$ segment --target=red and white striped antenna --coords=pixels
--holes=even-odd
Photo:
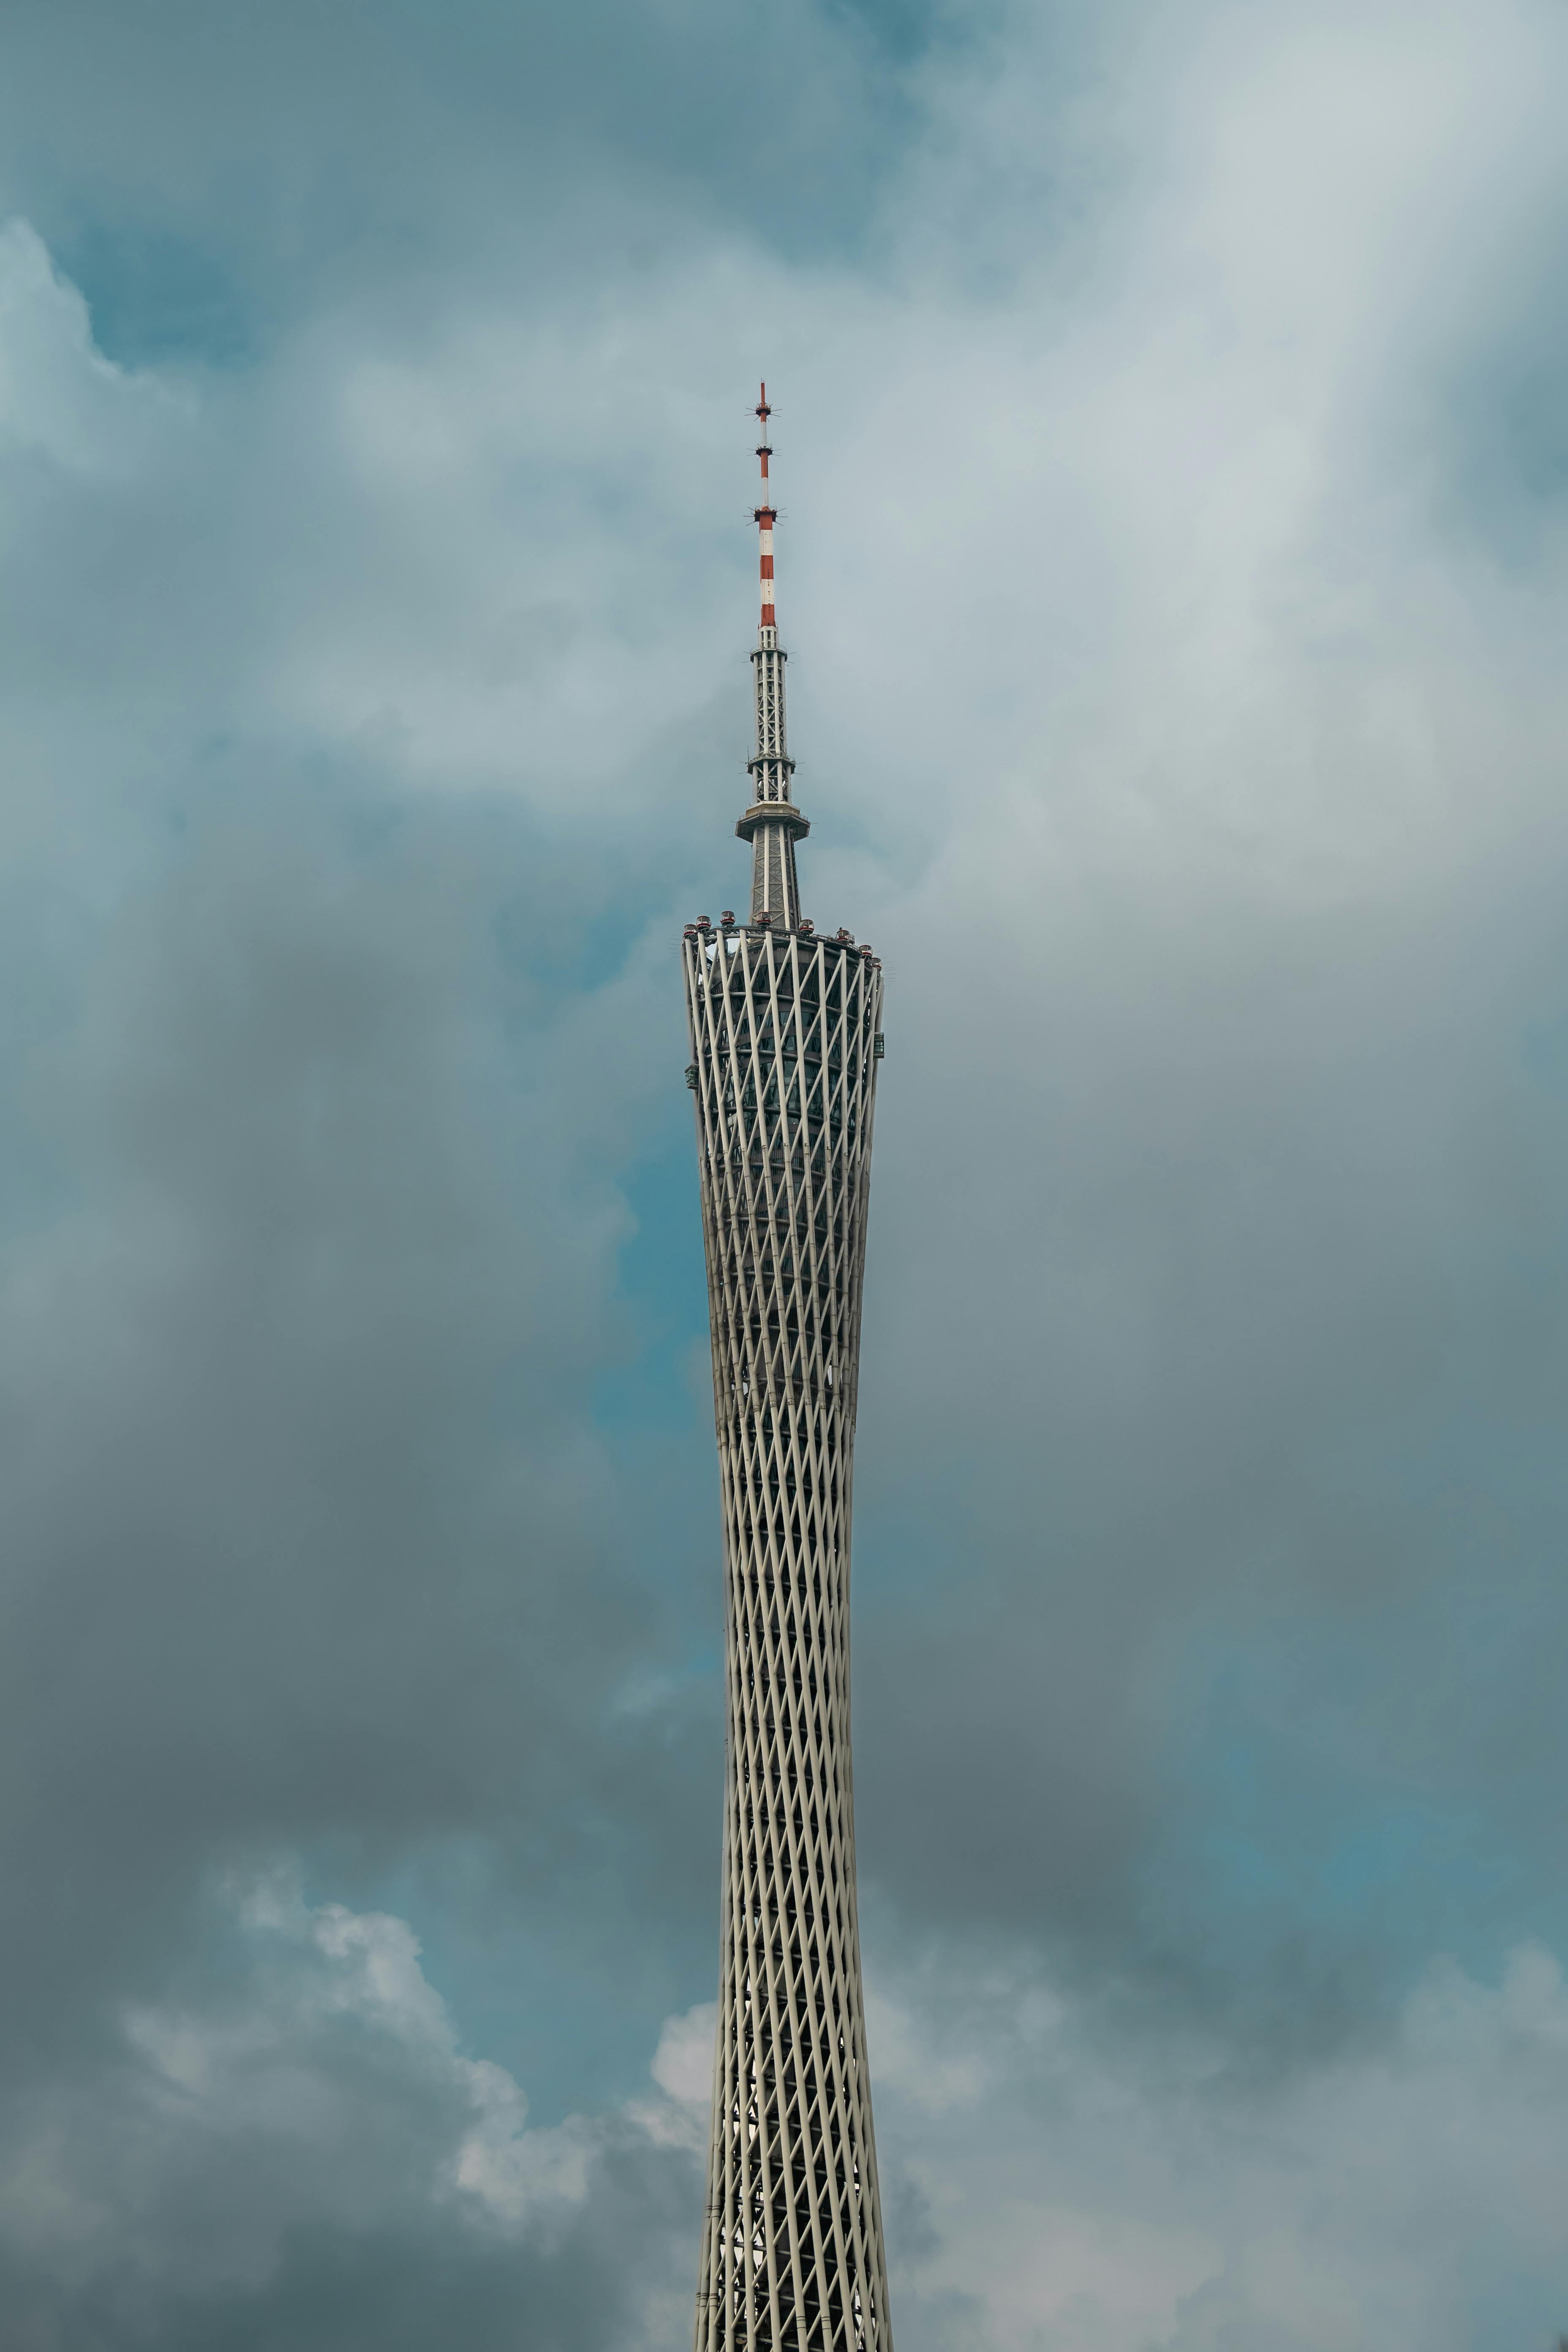
[[[801,922],[795,856],[795,843],[809,832],[809,824],[794,804],[791,783],[795,765],[786,744],[784,677],[786,656],[777,638],[773,531],[776,518],[769,478],[771,449],[767,429],[771,410],[763,383],[755,412],[761,425],[760,460],[762,502],[752,510],[760,539],[760,625],[757,645],[751,656],[755,682],[756,749],[747,764],[753,797],[735,830],[753,846],[752,923],[795,930]]]
[[[776,517],[771,499],[769,461],[773,453],[768,436],[768,420],[773,413],[766,398],[765,381],[760,386],[760,399],[755,411],[760,422],[763,437],[756,453],[760,459],[762,502],[754,511],[754,519],[759,527],[761,625],[764,630],[776,628],[773,529]]]

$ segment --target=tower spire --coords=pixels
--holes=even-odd
[[[798,929],[801,919],[794,845],[809,832],[809,823],[793,804],[790,781],[795,765],[787,753],[784,698],[784,652],[778,641],[774,592],[773,527],[776,520],[769,476],[772,450],[767,425],[772,414],[763,382],[755,411],[762,430],[759,446],[761,502],[752,511],[759,529],[760,621],[757,647],[752,656],[755,675],[756,738],[753,757],[746,763],[752,781],[752,802],[736,825],[737,834],[753,845],[752,921],[788,930]]]
[[[760,399],[755,413],[760,421],[761,441],[756,452],[760,462],[761,503],[752,515],[759,527],[761,628],[770,631],[777,626],[773,586],[774,572],[773,529],[777,517],[772,504],[768,464],[773,453],[768,436],[768,421],[773,411],[767,402],[765,381],[760,386]]]

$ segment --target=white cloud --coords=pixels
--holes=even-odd
[[[122,2011],[123,2063],[95,2078],[90,2091],[45,2094],[14,2120],[0,2168],[0,2250],[75,2288],[134,2272],[176,2305],[238,2285],[259,2291],[279,2268],[290,2235],[301,2229],[431,2228],[442,2220],[549,2252],[584,2213],[605,2157],[689,2146],[683,2063],[703,2016],[671,2021],[657,2059],[659,2095],[611,2115],[531,2126],[523,2090],[500,2065],[463,2053],[445,2004],[422,1970],[418,1940],[401,1918],[306,1902],[287,1872],[229,1883],[222,1905],[243,1948],[225,1983],[209,1982],[198,1999],[130,2005]]]
[[[718,2012],[716,2004],[709,2001],[665,2021],[650,2070],[657,2084],[673,2101],[707,2112],[711,2097]]]
[[[1388,2041],[1272,2076],[1237,2075],[1219,2045],[1118,2036],[1079,2000],[1053,1996],[1028,1968],[974,1979],[961,1968],[884,1985],[871,2021],[880,2157],[892,2212],[916,2183],[924,2227],[896,2266],[895,2323],[911,2352],[957,2340],[999,2352],[1205,2352],[1238,2345],[1369,2352],[1373,2345],[1445,2352],[1500,2339],[1476,2326],[1490,2296],[1527,2281],[1542,2325],[1568,2298],[1561,2217],[1568,2198],[1568,1990],[1555,1958],[1533,1944],[1518,1948],[1494,1985],[1436,1960],[1411,1994]],[[938,2107],[924,2090],[927,2074],[946,2085]],[[959,2337],[946,2333],[957,2311],[968,2315]]]
[[[43,456],[73,474],[110,478],[133,467],[188,412],[188,404],[157,376],[127,373],[105,359],[94,345],[87,306],[79,290],[56,271],[47,249],[29,222],[14,218],[0,226],[0,458]]]

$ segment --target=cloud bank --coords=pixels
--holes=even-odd
[[[1563,29],[1537,5],[1047,10],[645,10],[618,2],[574,16],[21,10],[0,121],[0,1229],[6,2007],[0,2053],[0,2308],[26,2352],[464,2344],[664,2347],[684,2340],[696,2257],[718,1836],[718,1540],[673,927],[733,900],[744,739],[749,383],[778,395],[781,558],[813,914],[871,936],[889,974],[858,1490],[858,1761],[879,2142],[904,2352],[1275,2352],[1547,2345],[1565,2324],[1562,1785],[1565,829]],[[773,169],[756,173],[755,90],[770,96]]]

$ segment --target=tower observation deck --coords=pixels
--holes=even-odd
[[[766,387],[762,395],[761,600],[751,802],[735,828],[753,851],[751,919],[688,924],[683,944],[708,1282],[724,1541],[727,1695],[720,2010],[695,2352],[891,2352],[865,2032],[857,1908],[850,1743],[848,1581],[853,1446],[874,1090],[881,1048],[881,964],[846,930],[820,937],[800,913],[795,848],[809,827],[794,804],[774,596]]]

